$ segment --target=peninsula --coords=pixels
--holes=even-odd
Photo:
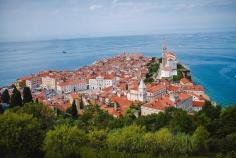
[[[190,113],[192,112],[201,110],[205,103],[205,100],[209,100],[204,91],[204,86],[194,84],[191,78],[191,74],[189,69],[177,60],[176,54],[168,50],[166,46],[162,46],[162,58],[152,57],[146,57],[141,54],[135,54],[123,53],[116,56],[103,59],[95,62],[90,66],[86,66],[74,71],[56,71],[52,70],[40,72],[32,75],[19,78],[15,83],[18,90],[22,93],[25,86],[30,88],[34,100],[50,107],[64,112],[75,102],[78,112],[83,114],[83,108],[80,104],[86,105],[95,104],[115,117],[119,117],[126,114],[127,110],[136,105],[140,107],[136,114],[137,115],[148,115],[162,111],[170,107],[180,108]],[[8,88],[10,95],[14,89]],[[4,104],[4,108],[7,108],[8,104]],[[4,91],[4,87],[1,91]]]

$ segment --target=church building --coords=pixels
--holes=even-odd
[[[172,52],[168,51],[167,47],[165,45],[162,50],[162,64],[161,62],[157,78],[159,79],[173,77],[171,76],[177,75],[177,64],[176,55]]]
[[[127,99],[131,101],[139,101],[143,102],[147,101],[147,93],[145,84],[142,78],[141,80],[137,90],[130,90],[128,94],[127,95]]]

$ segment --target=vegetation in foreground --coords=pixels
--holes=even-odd
[[[114,118],[106,112],[100,109],[95,105],[86,106],[82,115],[79,116],[74,101],[72,107],[68,109],[69,115],[56,110],[49,109],[48,107],[38,103],[33,103],[30,89],[25,88],[23,92],[23,99],[21,99],[21,95],[15,87],[11,96],[6,89],[1,96],[0,117],[0,153],[1,157],[50,157],[59,157],[63,158],[78,157],[83,157],[87,158],[94,157],[138,157],[142,158],[153,157],[215,157],[219,158],[228,157],[226,158],[236,157],[236,105],[231,106],[223,109],[219,106],[213,106],[210,102],[206,102],[206,104],[201,111],[191,115],[180,109],[170,108],[163,112],[147,116],[141,116],[136,118],[134,114],[140,108],[135,104],[129,109],[124,117]],[[10,105],[8,108],[5,107],[6,103]]]
[[[79,157],[137,157],[141,158],[162,157],[225,157],[230,158],[236,156],[236,105],[222,109],[218,106],[212,106],[208,101],[203,109],[193,115],[189,115],[184,111],[180,109],[170,108],[164,112],[147,116],[142,116],[137,118],[129,111],[126,116],[118,118],[114,118],[106,112],[99,109],[99,107],[94,105],[86,106],[83,115],[75,115],[73,110],[71,110],[71,116],[50,109],[42,104],[36,103],[32,103],[32,99],[26,95],[23,103],[14,101],[14,105],[0,114],[0,153],[1,157],[56,157],[62,158]],[[13,95],[17,95],[17,91]]]

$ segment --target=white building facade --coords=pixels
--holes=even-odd
[[[26,80],[26,86],[28,87],[32,90],[36,89],[36,88],[40,87],[40,86],[42,83],[42,81],[40,77],[33,77],[31,78]]]
[[[87,90],[87,83],[84,81],[75,81],[71,80],[73,81],[69,81],[58,83],[57,86],[57,93],[61,94],[64,93],[68,93],[82,91]]]
[[[101,77],[103,76],[99,76],[94,79],[89,79],[89,89],[94,90],[101,90],[107,87],[113,86],[115,82],[115,79],[107,78]]]
[[[51,89],[56,90],[56,79],[48,76],[44,77],[42,77],[42,83],[41,87],[47,89]]]
[[[153,114],[159,114],[157,113],[164,111],[156,108],[154,108],[145,106],[141,106],[141,115],[144,116],[150,115]]]

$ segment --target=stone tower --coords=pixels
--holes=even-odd
[[[167,43],[165,39],[163,40],[162,53],[162,65],[165,66],[166,62],[165,53],[167,53]]]
[[[147,100],[147,96],[146,87],[144,83],[143,79],[141,79],[138,89],[138,100],[144,102]]]

